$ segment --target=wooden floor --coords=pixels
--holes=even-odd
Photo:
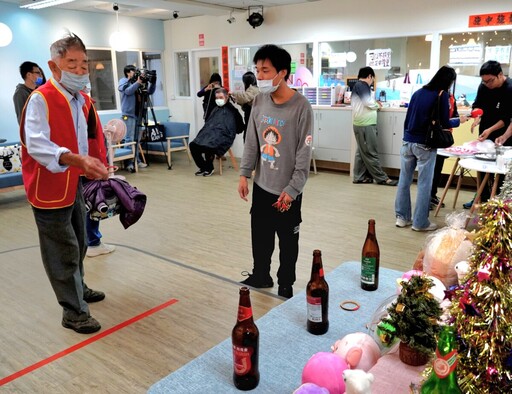
[[[10,380],[0,388],[0,392],[33,393],[143,393],[154,383],[229,336],[236,319],[240,272],[252,269],[249,204],[240,199],[237,192],[238,175],[224,163],[223,176],[194,177],[195,166],[188,163],[186,155],[176,154],[172,171],[163,163],[154,163],[137,174],[123,173],[132,184],[148,195],[148,201],[145,213],[139,222],[125,231],[117,217],[101,222],[103,241],[117,245],[117,250],[109,255],[86,259],[86,282],[92,288],[105,291],[108,297],[102,302],[91,305],[91,313],[103,324],[99,336],[78,334],[61,326],[61,312],[41,263],[36,229],[31,210],[25,199],[23,190],[0,194],[0,335],[2,339],[0,358],[0,383]],[[327,273],[344,261],[359,260],[369,218],[375,218],[382,266],[402,270],[410,268],[427,235],[394,226],[394,199],[397,188],[377,185],[353,185],[348,174],[320,172],[311,175],[305,190],[295,293],[301,291],[309,279],[313,249],[322,250],[324,267]],[[252,292],[253,309],[256,319],[283,301],[276,295],[276,288]],[[473,193],[462,191],[458,206],[471,198]],[[272,265],[274,280],[277,267],[277,252]],[[442,226],[444,214],[431,220]],[[451,207],[452,192],[447,195],[446,205]]]

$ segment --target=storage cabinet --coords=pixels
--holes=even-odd
[[[400,149],[402,144],[404,121],[405,121],[406,111],[402,112],[380,111],[378,114],[378,119],[377,123],[379,151],[381,163],[382,167],[395,168],[400,168]]]
[[[352,123],[350,110],[332,109],[314,109],[314,121],[313,144],[315,148],[315,159],[322,160],[349,163],[351,155],[351,143]]]

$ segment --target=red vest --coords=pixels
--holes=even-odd
[[[28,200],[35,208],[51,209],[67,207],[72,205],[75,200],[80,175],[82,170],[76,167],[69,166],[65,172],[52,173],[30,156],[26,148],[24,128],[25,114],[24,108],[20,126],[20,132],[22,147],[22,171],[24,184]],[[50,80],[31,94],[40,94],[46,103],[46,116],[50,129],[50,140],[60,147],[65,147],[75,154],[79,154],[75,127],[69,102],[61,91]],[[95,156],[102,153],[99,157],[105,163],[105,151],[101,126],[96,113],[90,116],[96,118],[96,140],[93,147],[89,139],[89,146],[93,148],[90,154]],[[89,119],[89,112],[91,108],[95,112],[90,98],[84,94],[85,102],[83,109],[86,120]]]

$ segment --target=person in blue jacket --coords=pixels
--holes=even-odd
[[[140,97],[140,90],[144,88],[147,90],[147,94],[149,95],[153,94],[156,89],[156,81],[150,82],[143,81],[140,74],[135,78],[137,68],[131,64],[124,67],[124,73],[125,77],[120,79],[118,89],[121,94],[121,100],[122,120],[125,122],[127,130],[124,140],[126,143],[134,141],[137,136],[136,130],[138,126],[137,122],[141,108],[139,107]],[[134,172],[134,167],[132,161],[129,160],[126,167],[129,172]],[[147,166],[138,159],[138,167],[143,168]]]
[[[456,72],[452,67],[442,66],[436,73],[430,82],[414,93],[409,104],[404,125],[404,133],[403,142],[400,153],[401,159],[400,175],[395,203],[396,226],[401,228],[411,226],[413,231],[432,231],[437,229],[437,225],[429,221],[429,209],[434,170],[437,150],[429,148],[425,145],[428,127],[431,120],[432,112],[439,99],[439,116],[440,122],[444,129],[448,129],[459,126],[460,118],[450,118],[449,91],[456,79]],[[418,172],[416,205],[412,216],[410,188],[413,181],[415,168]]]

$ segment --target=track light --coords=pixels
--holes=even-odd
[[[249,16],[247,20],[250,25],[254,28],[258,27],[262,24],[264,20],[263,15],[263,6],[251,6],[248,8],[248,12]]]

